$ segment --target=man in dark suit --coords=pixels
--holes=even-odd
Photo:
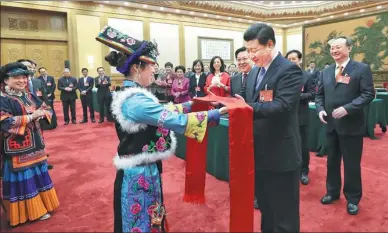
[[[105,72],[103,67],[100,67],[96,69],[99,75],[99,76],[95,78],[95,86],[98,90],[97,89],[97,94],[100,112],[100,118],[99,123],[103,123],[104,121],[105,116],[105,112],[106,110],[108,116],[107,117],[108,121],[112,121],[112,118],[110,108],[111,93],[110,92],[111,81],[110,77],[106,76],[105,77]]]
[[[53,105],[55,97],[55,93],[54,93],[56,89],[56,85],[54,77],[50,76],[48,76],[47,69],[44,67],[40,67],[39,70],[40,76],[37,78],[41,80],[46,90],[49,103],[49,104],[54,111],[54,107]]]
[[[312,74],[302,70],[303,74],[303,84],[300,95],[299,109],[298,113],[299,123],[299,129],[301,140],[302,157],[301,176],[300,178],[303,185],[307,185],[309,181],[308,175],[309,171],[309,166],[310,156],[308,146],[308,136],[309,114],[309,102],[315,99],[316,90],[315,92],[314,78]],[[292,50],[287,53],[285,57],[290,61],[294,63],[300,67],[300,65],[302,62],[302,53],[297,50]]]
[[[330,42],[331,48],[330,53],[335,63],[321,73],[319,80],[319,86],[315,101],[316,101],[317,112],[322,123],[327,124],[327,143],[328,151],[327,166],[326,193],[321,200],[321,204],[330,204],[334,201],[339,199],[341,187],[341,156],[343,156],[345,181],[343,191],[347,201],[347,212],[352,215],[356,215],[359,210],[358,205],[362,196],[361,171],[360,166],[363,147],[363,136],[366,130],[363,108],[372,102],[375,96],[375,93],[371,69],[368,65],[351,60],[349,56],[351,49],[351,40],[345,37],[340,37]]]
[[[302,72],[300,68],[283,57],[275,48],[276,43],[274,30],[270,26],[259,23],[251,26],[243,35],[250,58],[256,65],[249,73],[246,87],[241,90],[242,97],[238,95],[235,97],[243,99],[254,109],[254,143],[256,196],[262,215],[262,223],[261,228],[262,232],[299,232],[300,228],[299,207],[299,184],[301,157],[301,146],[298,131],[298,112],[300,93],[302,86]]]
[[[310,61],[307,71],[309,73],[313,75],[314,82],[316,87],[318,86],[318,81],[320,73],[320,72],[316,67],[315,61]]]
[[[64,76],[59,79],[58,82],[58,89],[61,91],[60,98],[62,102],[63,108],[64,117],[65,125],[68,125],[70,120],[69,115],[69,108],[70,106],[71,114],[71,120],[73,124],[76,124],[76,111],[75,102],[77,98],[78,98],[76,93],[77,85],[77,79],[71,76],[69,68],[65,68],[63,74]]]
[[[90,118],[93,124],[94,123],[95,123],[94,111],[93,104],[93,96],[92,89],[94,86],[94,78],[88,76],[88,69],[83,67],[82,71],[83,77],[80,77],[78,81],[78,87],[80,92],[80,96],[83,110],[83,120],[79,123],[87,123],[88,121],[87,113],[87,109],[89,106]]]
[[[241,47],[235,51],[235,57],[237,61],[237,64],[241,72],[231,77],[231,96],[233,96],[240,93],[242,87],[246,85],[247,78],[249,73],[252,68],[252,62],[249,57],[247,50],[245,47]]]

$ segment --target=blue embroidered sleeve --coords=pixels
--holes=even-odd
[[[153,101],[152,99],[147,97],[143,94],[139,93],[125,100],[125,101],[121,108],[123,114],[125,118],[133,122],[156,126],[168,129],[180,134],[185,134],[188,122],[188,114],[179,113],[174,111],[170,111],[162,105]],[[220,117],[219,110],[212,110],[208,112],[207,123],[213,123],[218,124]],[[190,107],[189,103],[187,106]]]

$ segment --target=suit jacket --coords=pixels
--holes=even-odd
[[[311,70],[309,68],[306,72],[310,73],[309,74],[313,75],[314,84],[317,88],[318,84],[319,77],[321,72],[317,69],[314,69],[312,73],[311,74]]]
[[[326,111],[327,115],[326,119],[328,132],[335,130],[341,135],[351,135],[355,136],[360,135],[364,135],[366,128],[363,108],[373,101],[375,94],[371,68],[367,65],[362,63],[351,60],[344,69],[342,75],[350,76],[349,84],[337,83],[335,79],[335,71],[336,65],[334,64],[321,72],[320,76],[318,90],[315,100],[318,114],[321,111]],[[348,113],[348,115],[340,119],[333,119],[332,114],[333,110],[341,106],[345,108]]]
[[[92,95],[92,90],[94,86],[94,78],[88,76],[86,86],[84,82],[84,77],[80,77],[78,80],[78,88],[80,92],[85,91],[86,91],[86,95]]]
[[[110,95],[110,91],[111,81],[110,77],[106,76],[102,77],[104,78],[102,80],[99,76],[95,78],[95,87],[98,88],[97,93],[99,95]],[[103,84],[104,81],[108,82],[105,84]]]
[[[304,78],[303,79],[304,84],[300,95],[299,112],[298,114],[299,118],[299,124],[300,126],[304,126],[308,125],[309,115],[309,103],[310,101],[314,101],[316,92],[315,87],[313,74],[303,71]]]
[[[40,79],[36,78],[32,78],[31,80],[33,88],[33,93],[37,96],[47,104],[48,104],[48,101],[47,92],[42,81]]]
[[[77,80],[77,79],[73,77],[65,78],[66,77],[61,77],[58,81],[58,89],[61,91],[60,98],[63,101],[74,100],[78,98],[76,92],[77,87],[78,89]],[[69,92],[65,90],[66,87],[69,87],[73,90]]]
[[[206,74],[202,72],[200,76],[198,81],[198,85],[197,86],[196,74],[194,73],[191,75],[190,80],[190,84],[189,89],[190,95],[192,98],[196,96],[199,97],[204,97],[205,95],[205,93],[204,88],[206,83],[206,79],[207,75]],[[201,89],[198,91],[196,91],[196,87],[198,86]]]
[[[259,91],[256,91],[255,87],[260,68],[255,65],[249,73],[246,86],[241,89],[241,95],[253,109],[254,113],[254,121],[253,125],[254,129],[254,144],[255,166],[257,171],[263,170],[277,172],[294,171],[301,165],[301,148],[300,137],[298,133],[299,129],[298,122],[298,112],[300,95],[300,91],[302,87],[302,72],[300,68],[283,57],[279,53],[275,59],[273,60],[259,86]],[[273,101],[267,102],[259,102],[259,92],[265,90],[266,85],[268,90],[273,90]]]
[[[231,96],[234,96],[236,94],[240,94],[241,88],[243,83],[242,82],[242,73],[237,73],[236,75],[232,76],[230,81],[231,85]]]
[[[52,95],[47,98],[53,100],[55,99],[55,93],[54,93],[56,89],[56,85],[54,77],[50,76],[47,76],[46,82],[42,76],[39,76],[38,79],[40,79],[42,81],[47,92],[47,95],[51,94]]]

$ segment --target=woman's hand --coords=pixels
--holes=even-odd
[[[32,113],[32,116],[34,120],[35,120],[41,117],[45,116],[45,112],[43,110],[39,110],[39,109],[35,111]]]
[[[219,113],[222,115],[229,113],[228,112],[228,108],[227,107],[223,107],[219,109]]]

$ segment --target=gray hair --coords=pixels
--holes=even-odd
[[[352,40],[349,38],[345,36],[341,36],[334,38],[329,41],[328,42],[329,46],[330,45],[335,41],[338,40],[342,40],[344,41],[346,46],[348,47],[352,47]]]
[[[63,72],[71,72],[69,68],[65,68]]]

